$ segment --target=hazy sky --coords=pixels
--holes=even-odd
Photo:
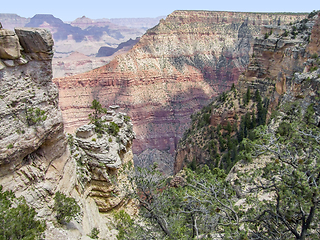
[[[230,0],[155,0],[88,0],[84,1],[64,0],[55,0],[51,1],[41,0],[18,0],[10,1],[2,0],[0,6],[0,13],[15,13],[23,17],[31,17],[38,13],[47,14],[51,14],[65,21],[70,21],[82,16],[86,16],[93,19],[103,18],[150,17],[166,16],[175,10],[207,10],[226,11],[269,12],[309,12],[320,9],[320,0]]]

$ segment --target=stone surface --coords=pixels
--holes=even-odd
[[[71,144],[71,149],[72,155],[78,164],[77,169],[78,180],[85,195],[89,195],[95,200],[100,212],[107,212],[126,204],[128,204],[128,199],[125,199],[127,191],[124,186],[126,183],[126,177],[122,170],[123,166],[130,163],[133,164],[133,156],[131,147],[135,134],[132,129],[132,124],[129,120],[124,120],[124,114],[120,113],[116,113],[112,118],[112,122],[106,122],[104,123],[107,129],[109,124],[114,123],[119,126],[119,132],[116,134],[110,134],[106,131],[97,133],[95,131],[94,125],[86,125],[77,129],[75,137]],[[119,183],[116,184],[112,183],[115,177]],[[83,134],[90,132],[90,136]],[[80,132],[82,136],[78,136]]]
[[[319,48],[320,50],[320,16],[319,13],[317,17],[316,15],[315,26],[312,31],[310,38],[310,44],[308,46],[307,51],[311,54],[318,53],[316,54],[320,55]]]
[[[135,205],[126,198],[127,175],[122,171],[123,164],[132,162],[132,153],[131,146],[134,135],[131,122],[121,114],[113,114],[114,118],[117,118],[122,127],[116,137],[103,139],[95,133],[92,125],[81,127],[77,133],[78,151],[71,156],[64,131],[61,112],[58,106],[58,88],[52,81],[51,49],[50,45],[52,38],[40,29],[28,29],[23,38],[28,47],[28,52],[22,51],[23,58],[14,60],[0,59],[0,74],[0,183],[4,190],[12,190],[17,197],[23,196],[27,204],[35,209],[38,219],[46,221],[45,239],[49,240],[62,239],[87,239],[93,228],[99,228],[101,237],[108,239],[116,239],[116,231],[107,227],[111,226],[112,215],[100,214],[115,209],[125,209],[133,214],[137,213]],[[73,197],[80,206],[80,214],[69,223],[62,227],[57,223],[54,210],[54,195],[58,190],[69,197]],[[38,47],[32,45],[32,38],[43,44]],[[90,176],[88,181],[84,182],[82,173]],[[94,135],[99,141],[95,142],[90,138],[90,134]],[[115,185],[111,178],[120,184]],[[84,158],[79,160],[80,154]],[[70,135],[68,140],[70,144]],[[35,54],[38,58],[34,58]]]
[[[238,128],[242,116],[253,110],[257,111],[255,104],[249,103],[247,106],[241,105],[239,99],[242,101],[244,95],[249,87],[252,95],[258,89],[263,99],[266,97],[269,99],[268,119],[270,117],[272,110],[276,108],[281,100],[293,101],[299,99],[304,99],[304,107],[312,103],[318,117],[320,114],[317,93],[320,69],[310,72],[311,67],[318,66],[319,58],[309,59],[313,54],[319,52],[320,46],[317,42],[320,18],[315,17],[306,24],[307,28],[298,30],[295,37],[292,33],[294,28],[299,29],[300,22],[285,26],[271,25],[267,27],[268,31],[272,29],[273,34],[265,38],[266,29],[262,29],[261,34],[255,40],[253,46],[253,51],[247,68],[239,77],[235,92],[231,91],[227,93],[225,102],[215,98],[211,105],[210,125],[216,128],[219,124],[225,127],[229,121],[232,127],[235,123]],[[177,173],[184,167],[195,159],[197,163],[214,163],[212,156],[206,145],[211,139],[211,134],[190,128],[187,132],[194,132],[180,142],[175,157],[174,168],[174,172]],[[282,32],[282,29],[286,29],[289,34],[276,34]],[[199,138],[205,143],[199,144]],[[310,43],[308,36],[312,36]],[[317,117],[316,123],[320,122]],[[221,154],[220,149],[217,153]],[[213,145],[217,146],[218,142]]]
[[[20,47],[19,40],[17,36],[13,31],[4,29],[0,29],[0,58],[3,59],[18,59],[20,56]]]
[[[92,125],[85,125],[78,128],[76,132],[76,137],[81,138],[87,138],[91,137],[94,133],[94,125],[90,124]]]
[[[21,44],[24,50],[24,52],[29,53],[32,57],[33,59],[38,60],[47,60],[52,59],[53,53],[53,46],[54,44],[51,33],[47,30],[46,29],[26,28],[15,28],[15,31],[19,38]]]
[[[306,15],[283,15],[198,11],[175,11],[153,28],[149,30],[127,54],[120,55],[105,66],[87,73],[65,78],[58,78],[54,80],[60,91],[60,104],[66,124],[66,131],[72,132],[79,126],[87,122],[90,104],[93,99],[98,99],[104,107],[114,104],[120,105],[122,111],[126,112],[132,118],[137,136],[133,146],[134,153],[139,154],[145,150],[154,148],[174,154],[178,142],[190,121],[190,115],[204,106],[216,95],[227,89],[237,81],[238,77],[248,64],[254,37],[259,34],[262,25],[277,22],[286,23],[303,18]]]

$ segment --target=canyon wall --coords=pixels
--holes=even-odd
[[[112,214],[106,214],[115,209],[125,209],[134,215],[135,208],[127,196],[129,192],[127,175],[123,173],[123,166],[133,162],[133,156],[131,146],[135,136],[132,127],[132,123],[126,115],[113,110],[108,110],[108,115],[104,117],[108,124],[112,124],[117,126],[118,131],[111,134],[105,132],[98,135],[92,125],[80,127],[74,135],[65,135],[61,111],[58,105],[58,88],[52,81],[52,71],[53,41],[51,33],[45,29],[25,28],[16,28],[15,32],[0,28],[0,180],[4,191],[11,190],[18,197],[23,196],[27,204],[36,210],[37,218],[46,221],[45,239],[87,239],[93,228],[97,228],[100,232],[100,238],[114,239],[117,232],[112,226]],[[57,223],[54,207],[54,196],[58,191],[74,198],[80,207],[80,213],[69,223],[62,226]]]
[[[199,123],[205,118],[205,111],[194,115],[194,119],[198,118],[187,131],[179,143],[179,146],[176,152],[174,172],[177,173],[185,166],[192,163],[193,159],[198,164],[205,163],[210,165],[223,167],[226,156],[230,157],[230,153],[234,150],[227,147],[221,147],[223,141],[219,140],[222,135],[226,141],[227,126],[228,122],[232,128],[230,136],[236,138],[239,133],[239,127],[241,120],[247,113],[258,113],[258,109],[254,94],[258,90],[262,99],[267,98],[268,105],[267,120],[270,119],[273,110],[282,102],[288,102],[297,100],[306,102],[302,105],[307,106],[312,103],[318,117],[320,113],[317,101],[317,83],[319,76],[320,70],[317,70],[319,61],[318,59],[320,46],[319,39],[319,26],[320,18],[317,16],[288,25],[277,25],[279,24],[264,26],[261,30],[261,34],[254,39],[253,46],[253,51],[250,57],[250,61],[246,69],[239,77],[238,82],[233,89],[222,95],[207,106],[210,116],[207,127],[199,127]],[[244,100],[248,89],[250,90],[252,99],[245,103]],[[215,132],[219,124],[221,131],[214,139]],[[227,143],[230,144],[230,137]],[[216,148],[213,154],[212,149]]]
[[[263,24],[282,24],[292,22],[306,17],[298,14],[293,15],[222,12],[196,11],[175,11],[153,28],[148,30],[146,34],[142,36],[139,42],[126,54],[120,55],[105,66],[87,73],[65,78],[54,79],[60,90],[60,103],[67,132],[72,132],[77,127],[88,121],[89,107],[93,99],[97,99],[105,106],[112,104],[118,104],[132,118],[137,136],[133,148],[134,154],[140,154],[145,150],[154,148],[174,154],[178,142],[190,121],[190,115],[208,103],[214,96],[227,89],[236,82],[240,74],[247,66],[252,49],[252,41],[260,31]]]

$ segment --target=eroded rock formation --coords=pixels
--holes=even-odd
[[[319,41],[319,26],[320,18],[316,16],[313,18],[305,19],[293,24],[280,26],[277,24],[263,27],[259,36],[254,40],[253,49],[247,69],[239,76],[238,82],[233,90],[229,92],[223,97],[214,100],[208,107],[210,108],[209,129],[216,129],[220,124],[222,135],[226,133],[224,129],[228,123],[237,128],[232,130],[231,137],[236,136],[240,124],[241,116],[245,116],[247,113],[258,112],[257,103],[251,100],[247,105],[243,103],[244,96],[249,88],[253,99],[256,91],[258,89],[262,97],[268,99],[268,119],[275,108],[281,102],[298,100],[304,102],[302,105],[307,106],[312,103],[316,112],[316,116],[320,114],[318,103],[317,83],[320,71],[318,70],[319,58],[318,60],[320,46]],[[221,165],[222,154],[227,153],[226,149],[221,150],[221,141],[212,137],[214,134],[206,129],[201,128],[197,129],[194,125],[186,133],[179,145],[175,158],[174,172],[177,173],[185,166],[195,160],[197,164],[202,163]],[[216,148],[219,155],[216,160],[214,154],[211,150]],[[205,116],[201,113],[202,118]]]
[[[113,124],[119,126],[119,132],[107,133],[96,132],[95,125],[85,125],[77,129],[76,133],[74,137],[69,138],[69,142],[71,149],[72,156],[76,160],[79,182],[84,193],[94,199],[98,207],[100,212],[107,212],[128,203],[126,188],[125,184],[129,184],[126,180],[126,175],[119,170],[125,165],[131,164],[133,167],[133,156],[131,147],[132,141],[135,137],[133,130],[133,125],[125,113],[116,113],[113,109],[101,118],[106,122],[106,128]],[[115,178],[118,184],[114,184]]]
[[[86,239],[94,227],[100,230],[100,236],[110,239],[115,239],[116,230],[106,228],[106,224],[110,224],[111,215],[105,216],[106,212],[123,207],[134,213],[135,209],[126,197],[128,191],[126,175],[120,171],[125,164],[133,163],[131,146],[134,135],[130,119],[124,114],[111,111],[103,118],[119,130],[111,134],[105,133],[96,134],[92,125],[87,125],[80,128],[75,136],[70,135],[68,141],[65,135],[61,112],[58,105],[58,88],[52,81],[52,70],[53,42],[51,34],[47,30],[31,28],[16,28],[15,33],[8,30],[0,29],[0,117],[0,184],[6,190],[11,190],[18,196],[24,196],[27,204],[35,208],[38,218],[46,221],[45,239]],[[77,218],[63,227],[58,225],[55,217],[56,213],[53,208],[54,204],[54,194],[59,191],[76,199],[81,210]]]
[[[133,146],[134,153],[138,154],[147,149],[154,148],[174,154],[178,141],[190,122],[189,115],[208,103],[212,97],[229,88],[237,79],[248,63],[254,37],[260,33],[262,25],[275,23],[280,24],[302,19],[304,15],[259,14],[245,13],[194,11],[175,11],[153,28],[148,31],[128,53],[117,57],[107,65],[87,73],[67,78],[54,79],[60,90],[60,103],[67,131],[72,132],[77,127],[87,121],[88,108],[93,99],[98,99],[105,106],[112,104],[119,104],[124,112],[132,117],[137,137]]]

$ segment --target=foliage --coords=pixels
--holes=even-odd
[[[100,237],[98,236],[100,232],[98,228],[94,227],[91,231],[91,232],[88,236],[93,239],[97,239]]]
[[[318,55],[319,54],[315,53],[311,55],[312,60],[313,59],[317,59],[318,57]]]
[[[264,39],[268,39],[270,35],[271,37],[272,33],[272,29],[269,33],[267,32],[265,33],[264,38]]]
[[[219,96],[219,101],[224,102],[227,100],[227,93],[226,92],[222,92]]]
[[[320,10],[315,11],[317,10],[313,10],[310,14],[309,12],[308,18],[312,18],[320,12]]]
[[[67,134],[67,140],[68,144],[70,147],[71,149],[74,145],[74,136],[72,134],[68,133]]]
[[[124,117],[124,122],[127,123],[131,120],[130,116],[126,115]]]
[[[184,179],[180,186],[174,187],[169,187],[167,179],[154,166],[150,169],[144,169],[138,168],[134,175],[131,176],[131,182],[135,184],[136,188],[132,197],[136,198],[139,204],[140,213],[139,217],[143,224],[140,224],[131,219],[125,212],[121,211],[115,214],[117,228],[119,232],[118,239],[186,239],[203,237],[204,238],[212,238],[211,233],[226,234],[236,236],[240,231],[238,226],[239,218],[233,206],[233,197],[235,194],[230,185],[224,180],[226,176],[223,170],[216,168],[211,170],[206,166],[198,168],[196,172],[186,169]]]
[[[56,217],[57,221],[61,224],[70,222],[72,218],[74,218],[80,211],[80,207],[76,202],[74,198],[68,197],[67,198],[65,194],[58,192],[56,192],[54,198],[55,202],[54,205],[54,209],[57,213]]]
[[[28,126],[31,126],[39,123],[46,120],[47,118],[48,117],[44,114],[46,113],[45,111],[40,109],[41,108],[33,108],[31,107],[26,110],[26,118]]]
[[[107,110],[104,108],[102,106],[99,101],[98,102],[95,98],[92,102],[92,106],[91,104],[90,109],[93,109],[94,111],[93,113],[89,114],[89,118],[93,123],[101,117],[99,116],[103,113],[106,113]]]
[[[7,147],[7,149],[12,149],[14,147],[12,143],[10,143]]]
[[[2,186],[0,186],[0,240],[15,239],[31,240],[40,238],[46,227],[45,223],[41,221],[35,219],[36,215],[35,209],[28,206],[25,201],[24,197],[16,198],[12,191],[2,191]]]
[[[251,191],[257,195],[253,198],[246,215],[248,225],[251,231],[251,235],[253,239],[264,239],[268,238],[277,239],[314,239],[319,238],[318,228],[319,218],[320,191],[319,187],[320,181],[320,132],[318,128],[312,127],[303,121],[303,117],[298,115],[294,119],[291,117],[280,123],[276,132],[270,129],[265,126],[261,126],[255,130],[258,137],[255,141],[246,140],[246,151],[242,155],[247,154],[254,158],[263,155],[272,156],[274,160],[266,164],[259,176],[260,180],[251,181],[252,187]],[[272,198],[268,200],[258,201],[258,195],[263,193],[268,193]]]
[[[94,124],[95,126],[95,131],[98,133],[102,134],[104,131],[105,125],[103,121],[101,119],[101,114],[107,112],[107,109],[103,108],[99,101],[98,102],[95,98],[92,102],[92,104],[89,108],[94,110],[93,113],[89,114],[90,123]]]
[[[107,127],[107,132],[111,135],[115,137],[117,136],[119,131],[119,127],[116,123],[112,122],[111,121]]]
[[[134,225],[133,227],[134,222],[130,215],[123,210],[119,210],[121,211],[114,213],[115,222],[115,226],[118,231],[117,238],[119,240],[128,239],[127,236],[130,236],[132,240],[133,238],[134,240],[134,230],[133,232]]]

